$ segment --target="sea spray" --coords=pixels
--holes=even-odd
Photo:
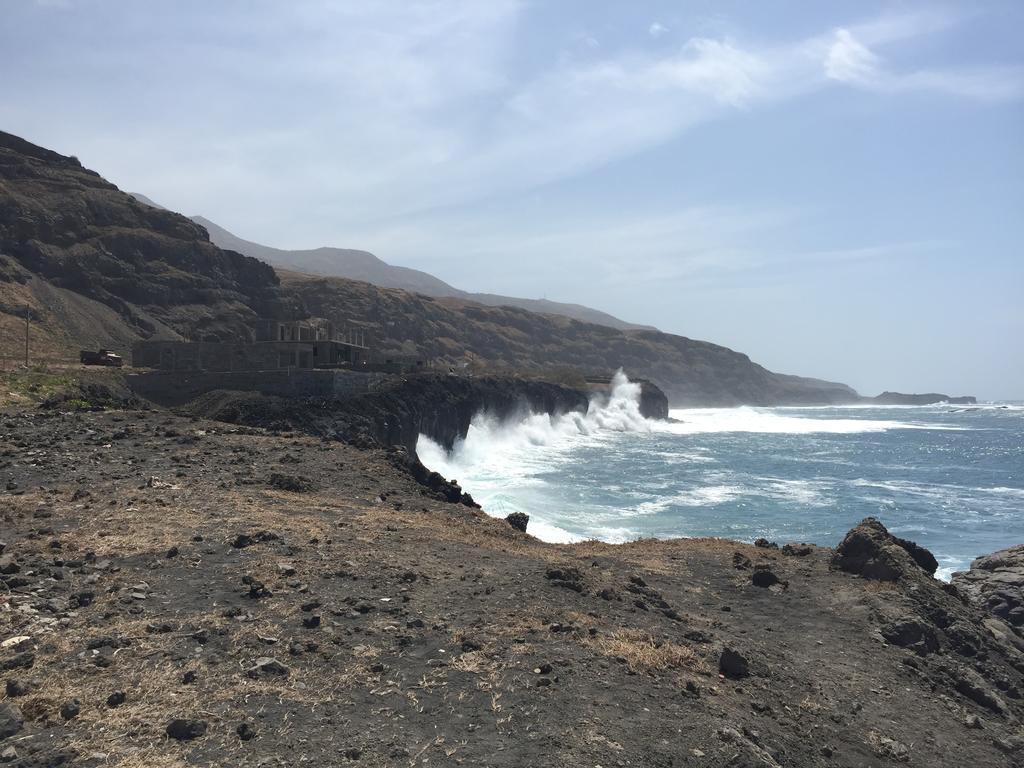
[[[535,453],[550,455],[588,438],[601,439],[601,433],[651,432],[655,425],[640,413],[640,385],[630,381],[620,369],[612,379],[608,394],[594,394],[586,414],[575,412],[557,415],[528,412],[513,420],[501,420],[486,412],[478,413],[472,420],[466,437],[457,441],[450,453],[425,435],[419,435],[417,451],[423,464],[447,476],[451,473],[470,471],[482,465],[498,463],[507,470],[516,472],[507,459],[532,448]]]
[[[947,406],[772,408],[751,407],[672,410],[673,422],[648,421],[638,416],[636,386],[618,378],[604,397],[596,397],[587,414],[532,414],[504,423],[480,414],[451,454],[421,437],[418,449],[424,464],[459,482],[495,517],[522,510],[531,516],[529,532],[547,541],[573,541],[592,538],[615,543],[641,537],[719,536],[749,541],[762,537],[782,542],[798,540],[834,545],[850,527],[866,516],[878,516],[897,534],[928,546],[939,559],[941,576],[966,567],[974,556],[1002,548],[1007,542],[1024,539],[1020,502],[1024,494],[1024,414],[1018,405],[987,404],[968,409]]]

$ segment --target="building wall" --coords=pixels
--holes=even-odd
[[[311,369],[321,367],[334,367],[345,364],[356,365],[365,362],[366,349],[331,341],[288,342],[268,341],[253,344],[167,341],[144,341],[136,344],[132,350],[132,367],[176,371],[262,371],[291,368]]]

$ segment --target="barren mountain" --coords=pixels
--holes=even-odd
[[[621,330],[653,328],[629,323],[599,310],[577,304],[463,291],[423,271],[388,264],[368,251],[328,247],[305,250],[282,250],[244,240],[202,216],[192,216],[193,220],[205,227],[216,245],[254,257],[280,268],[321,276],[334,276],[367,282],[380,287],[401,289],[434,297],[454,297],[491,306],[509,306],[536,312],[561,315],[584,322],[607,326]]]
[[[509,306],[488,306],[462,298],[434,297],[343,278],[276,272],[264,262],[212,244],[204,228],[183,216],[139,201],[70,159],[8,134],[0,134],[0,321],[3,331],[3,355],[22,355],[25,306],[32,312],[32,348],[36,355],[69,355],[80,346],[107,346],[125,352],[133,340],[153,337],[246,338],[257,316],[322,316],[344,326],[363,328],[369,345],[382,357],[407,356],[453,365],[468,362],[529,372],[562,368],[605,375],[620,367],[659,384],[674,403],[712,405],[850,402],[859,396],[845,385],[776,374],[752,362],[747,356],[721,346],[651,330],[624,330]]]

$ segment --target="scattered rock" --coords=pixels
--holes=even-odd
[[[939,644],[936,634],[932,628],[923,622],[913,617],[904,617],[881,627],[881,634],[891,644],[911,649],[922,656],[933,653],[939,649]]]
[[[242,741],[248,741],[254,738],[257,734],[255,729],[250,723],[241,723],[236,729],[236,733]]]
[[[877,756],[898,762],[908,762],[910,758],[910,750],[905,744],[889,737],[882,735],[875,731],[871,731],[868,735],[868,742]]]
[[[126,693],[123,691],[116,691],[107,698],[107,706],[110,708],[116,708],[123,704],[126,700]]]
[[[558,586],[564,587],[580,593],[585,591],[583,583],[583,579],[581,571],[577,568],[572,566],[548,569],[545,574],[546,578]]]
[[[272,657],[261,657],[255,660],[253,665],[245,670],[246,674],[251,678],[280,677],[286,677],[291,673],[288,667]]]
[[[756,587],[767,588],[782,582],[775,573],[765,566],[758,566],[751,576],[751,581]]]
[[[207,728],[207,724],[204,720],[178,718],[171,721],[166,728],[166,734],[171,738],[180,741],[187,741],[202,737],[206,734]]]
[[[60,708],[59,712],[61,717],[66,721],[72,720],[80,714],[81,705],[79,699],[71,699],[63,704]]]
[[[782,552],[784,555],[802,557],[810,555],[812,551],[812,547],[810,545],[803,543],[788,543],[782,547]]]
[[[31,687],[27,682],[17,679],[7,679],[5,686],[6,695],[10,698],[14,698],[26,695],[31,692]]]
[[[250,578],[248,582],[249,586],[248,597],[252,599],[260,599],[272,596],[272,592],[260,581]]]
[[[754,541],[754,546],[759,548],[770,549],[778,549],[778,544],[770,541],[764,538],[759,538]]]
[[[238,534],[232,543],[232,547],[240,549],[258,543],[277,540],[280,538],[277,534],[264,530],[249,534]]]
[[[24,718],[19,708],[11,704],[0,702],[0,741],[12,737],[21,731],[24,725]]]
[[[270,476],[268,483],[270,487],[283,491],[296,493],[309,492],[313,490],[315,486],[309,478],[274,472]]]
[[[743,655],[729,647],[725,647],[722,652],[719,661],[719,670],[726,678],[735,679],[745,678],[750,675],[749,662]]]

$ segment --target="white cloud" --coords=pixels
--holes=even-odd
[[[933,92],[985,101],[1003,101],[1019,98],[1024,92],[1024,67],[992,67],[969,70],[919,70],[906,73],[893,72],[884,67],[882,60],[848,29],[842,28],[836,30],[824,60],[824,70],[827,77],[846,84],[881,93]],[[881,39],[906,32],[905,25],[897,26],[886,35],[879,24],[865,31]]]
[[[829,49],[824,63],[826,76],[834,80],[849,83],[869,83],[875,76],[879,58],[854,37],[848,29],[838,29],[835,34],[835,41]]]
[[[255,238],[292,246],[337,242],[358,225],[445,206],[471,203],[573,176],[671,140],[696,125],[842,84],[881,93],[921,91],[993,100],[1019,97],[1023,80],[1019,68],[892,72],[876,50],[956,24],[956,16],[939,12],[884,17],[808,38],[767,45],[711,31],[680,44],[629,50],[609,44],[542,63],[535,51],[529,68],[517,59],[525,13],[537,7],[513,0],[384,0],[372,3],[324,1],[283,5],[267,2],[245,15],[245,25],[229,12],[196,18],[169,13],[163,25],[174,29],[138,56],[139,67],[124,69],[124,49],[93,41],[76,49],[74,91],[66,78],[47,87],[25,88],[0,105],[0,119],[25,125],[24,115],[40,115],[30,134],[42,142],[67,147],[121,184],[248,231]],[[95,127],[91,134],[62,134],[49,113],[54,103],[71,103],[80,123]],[[303,242],[282,242],[279,233],[293,231],[301,211]],[[201,62],[203,74],[180,88],[189,61]],[[132,104],[129,132],[124,117],[113,104]],[[101,96],[76,86],[103,83]],[[96,22],[103,29],[116,26],[108,19]]]
[[[648,30],[650,36],[654,38],[660,37],[671,30],[669,28],[658,21],[654,21],[650,26]]]

